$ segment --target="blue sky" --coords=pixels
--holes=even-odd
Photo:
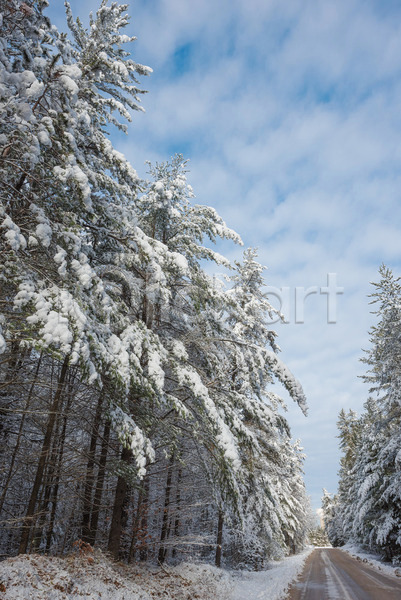
[[[213,205],[231,227],[240,233],[246,246],[259,247],[259,261],[267,267],[267,285],[288,287],[293,298],[295,287],[326,286],[328,273],[336,273],[338,285],[345,289],[338,299],[337,323],[326,323],[326,295],[314,294],[305,299],[305,323],[295,324],[292,301],[288,324],[277,325],[283,358],[304,386],[310,408],[307,420],[290,403],[288,416],[294,436],[301,439],[306,452],[305,479],[315,507],[319,507],[322,487],[336,491],[339,456],[335,425],[340,408],[361,410],[369,389],[358,377],[365,372],[359,360],[369,344],[368,329],[374,322],[369,303],[370,281],[377,281],[377,270],[382,261],[401,275],[400,203],[401,177],[401,3],[396,1],[350,0],[226,0],[167,0],[138,0],[130,4],[131,31],[138,38],[132,48],[135,61],[152,66],[153,74],[140,83],[150,92],[142,99],[146,114],[136,113],[127,138],[117,137],[114,141],[142,176],[146,174],[145,160],[164,161],[178,151],[191,160],[189,179],[199,203]],[[71,0],[72,10],[84,20],[98,5],[92,0]],[[50,12],[60,29],[65,30],[62,0],[52,0]],[[242,251],[225,244],[222,249],[230,258],[238,258]]]

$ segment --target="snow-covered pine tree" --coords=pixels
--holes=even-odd
[[[247,249],[244,253],[243,263],[235,262],[235,273],[229,277],[233,285],[227,293],[229,300],[226,317],[230,353],[228,361],[229,366],[231,406],[235,407],[241,426],[236,429],[241,443],[240,459],[242,468],[242,515],[244,532],[259,530],[257,537],[260,549],[252,548],[257,555],[277,553],[281,551],[295,551],[295,547],[302,545],[306,530],[305,524],[308,503],[302,481],[302,463],[301,456],[292,445],[288,423],[278,410],[285,403],[271,388],[274,379],[285,386],[294,400],[306,413],[306,403],[302,388],[277,355],[279,349],[275,340],[275,334],[269,326],[269,320],[276,314],[264,291],[263,267],[256,261],[257,252],[253,249]],[[249,541],[243,536],[241,543],[249,549]],[[253,525],[245,522],[250,519]]]
[[[244,482],[249,476],[249,461],[241,461],[241,454],[246,446],[251,453],[277,455],[281,452],[281,476],[266,477],[264,487],[276,488],[292,460],[283,458],[283,448],[292,457],[286,421],[276,412],[281,400],[267,388],[275,377],[280,380],[304,410],[305,401],[301,387],[277,357],[273,332],[266,326],[273,309],[261,290],[263,269],[255,260],[254,251],[245,252],[244,267],[237,263],[239,274],[232,277],[234,288],[226,292],[217,279],[207,276],[199,261],[208,259],[220,265],[230,266],[226,259],[202,244],[205,237],[213,241],[220,236],[238,241],[238,236],[228,229],[213,209],[191,204],[193,193],[185,178],[186,163],[181,156],[176,156],[171,163],[159,164],[149,169],[154,179],[148,191],[139,201],[141,209],[139,224],[148,236],[164,244],[170,252],[178,252],[185,257],[185,271],[179,271],[176,266],[164,272],[168,279],[171,296],[168,304],[155,297],[152,286],[149,295],[145,287],[146,306],[152,315],[152,327],[164,345],[166,353],[162,361],[169,400],[176,406],[175,426],[193,429],[198,445],[198,454],[202,460],[218,510],[216,517],[217,530],[221,533],[222,513],[244,515],[247,508],[243,502]],[[288,525],[280,516],[282,496],[270,504],[270,518],[260,518],[268,529],[271,543],[273,529],[284,545],[282,530]],[[260,446],[254,428],[259,428],[264,441]],[[176,449],[176,443],[170,434],[167,438]],[[178,424],[184,414],[186,423]],[[171,417],[166,423],[171,431]],[[268,492],[263,501],[269,503]]]
[[[136,352],[141,334],[130,330],[101,277],[106,248],[109,255],[135,249],[143,258],[146,236],[136,228],[132,203],[139,187],[138,176],[124,157],[112,147],[105,130],[106,123],[119,125],[113,114],[116,110],[128,118],[127,108],[139,107],[135,74],[147,74],[150,70],[132,62],[121,46],[132,39],[120,32],[127,25],[126,6],[103,2],[88,32],[72,19],[70,8],[66,3],[68,20],[75,37],[75,46],[53,27],[42,13],[48,2],[40,0],[28,2],[1,2],[2,28],[0,65],[1,77],[1,240],[2,313],[0,349],[10,365],[20,363],[22,356],[32,359],[40,350],[60,360],[59,383],[49,406],[50,411],[27,512],[21,550],[26,551],[31,520],[42,483],[57,413],[60,408],[68,373],[72,365],[79,364],[86,381],[103,383],[106,374],[109,389],[127,390],[140,367]],[[130,417],[126,418],[122,407],[113,407],[113,392],[110,397],[111,421],[123,442],[133,448],[139,473],[151,452],[148,442]]]
[[[158,245],[163,244],[175,259],[165,271],[169,282],[170,297],[166,303],[155,296],[151,285],[144,288],[147,309],[154,315],[152,327],[164,345],[165,351],[163,362],[166,398],[174,407],[174,411],[168,410],[169,418],[161,420],[168,429],[166,454],[177,456],[177,438],[171,436],[172,429],[192,432],[192,439],[185,442],[185,435],[181,434],[178,450],[182,462],[198,463],[197,470],[203,471],[212,489],[212,495],[218,504],[221,490],[229,488],[233,502],[238,495],[235,468],[237,453],[237,441],[229,420],[226,400],[220,386],[225,377],[222,365],[227,363],[222,336],[224,297],[214,279],[204,271],[201,261],[205,259],[228,268],[229,262],[212,249],[204,245],[205,238],[213,242],[219,237],[239,242],[239,236],[227,227],[212,207],[192,205],[193,191],[186,181],[186,161],[178,155],[169,162],[149,167],[153,179],[146,194],[139,201],[140,212],[139,225]],[[181,480],[185,481],[186,470],[176,465],[182,473]],[[181,511],[183,508],[183,493],[181,501]]]
[[[322,509],[324,525],[324,529],[330,542],[333,546],[339,546],[344,545],[342,529],[341,514],[338,508],[338,496],[330,493],[325,489],[323,489],[322,504]]]
[[[400,505],[401,473],[400,434],[401,418],[400,369],[401,347],[401,283],[388,268],[382,265],[379,270],[381,277],[379,283],[374,283],[375,291],[371,296],[378,307],[375,313],[378,317],[378,322],[371,330],[371,346],[362,360],[369,368],[364,378],[370,386],[370,395],[365,405],[365,412],[358,419],[352,411],[347,415],[343,410],[340,414],[339,425],[342,453],[338,499],[335,507],[327,519],[326,527],[332,542],[354,541],[366,547],[383,552],[388,559],[399,560],[401,553],[401,520]]]
[[[247,510],[258,505],[258,536],[289,546],[300,544],[303,506],[299,453],[290,444],[286,421],[277,413],[280,400],[268,387],[277,378],[304,410],[303,389],[278,358],[273,335],[266,325],[266,315],[272,311],[262,290],[261,268],[250,250],[233,278],[233,291],[228,291],[205,270],[203,260],[230,268],[227,260],[204,243],[222,238],[240,242],[213,208],[192,203],[193,193],[185,178],[186,165],[181,156],[150,168],[153,181],[146,185],[107,138],[109,124],[124,129],[118,118],[130,120],[130,111],[140,109],[137,77],[151,71],[131,60],[122,47],[134,38],[121,33],[128,22],[125,5],[103,0],[87,31],[73,16],[66,2],[67,20],[74,39],[58,32],[43,14],[47,0],[0,0],[2,31],[0,39],[0,171],[1,289],[0,294],[1,414],[4,435],[15,434],[13,450],[4,460],[5,494],[0,503],[8,512],[14,494],[22,511],[10,514],[9,547],[16,551],[16,522],[23,524],[19,549],[51,549],[56,532],[58,552],[71,546],[75,536],[107,545],[113,554],[146,557],[149,534],[160,561],[165,559],[168,537],[217,529],[220,547],[224,515],[244,525]],[[267,496],[248,494],[252,483],[261,484]],[[203,503],[202,510],[193,508],[194,492]],[[150,515],[150,502],[156,499],[154,515]]]
[[[363,361],[370,367],[365,379],[371,386],[371,393],[376,392],[377,396],[367,407],[370,418],[365,438],[370,450],[364,461],[359,495],[360,505],[363,495],[365,500],[374,492],[374,496],[369,501],[371,518],[365,523],[365,535],[369,531],[369,544],[383,550],[388,559],[401,559],[401,454],[400,450],[401,434],[401,281],[383,264],[378,271],[381,277],[379,283],[375,283],[375,292],[371,295],[373,303],[379,306],[376,311],[379,321],[371,330],[371,347]],[[360,510],[366,514],[366,507],[360,506]],[[371,493],[365,494],[368,489]]]

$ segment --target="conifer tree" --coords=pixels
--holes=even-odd
[[[72,36],[58,32],[45,15],[47,0],[0,0],[1,27],[0,42],[0,355],[0,432],[2,448],[13,448],[2,456],[0,510],[7,535],[5,551],[65,551],[79,537],[107,548],[117,558],[138,556],[162,562],[180,546],[174,538],[208,539],[218,562],[230,554],[229,539],[243,549],[261,547],[268,553],[294,551],[303,544],[308,509],[301,476],[303,455],[291,441],[288,424],[278,411],[284,402],[270,389],[273,381],[281,382],[303,411],[307,409],[301,386],[278,357],[279,350],[267,320],[274,312],[263,289],[263,268],[250,248],[234,266],[209,245],[221,239],[242,243],[212,207],[195,204],[193,191],[186,179],[187,163],[181,155],[150,167],[150,182],[141,181],[128,161],[114,147],[108,135],[114,127],[124,131],[133,111],[141,110],[138,77],[148,75],[152,70],[133,61],[123,47],[136,39],[123,33],[128,23],[127,6],[103,0],[86,29],[65,2],[67,21]],[[205,268],[205,262],[230,272],[228,287]]]
[[[347,414],[342,410],[338,423],[343,454],[341,462],[339,489],[337,504],[328,517],[326,525],[331,540],[353,541],[371,549],[382,551],[388,559],[397,560],[401,553],[401,532],[400,495],[401,483],[400,428],[401,422],[400,377],[401,337],[400,331],[401,317],[401,286],[399,278],[395,278],[390,269],[382,265],[379,270],[381,278],[378,283],[374,283],[375,291],[371,296],[377,308],[378,323],[371,330],[371,346],[362,361],[369,366],[364,379],[370,386],[370,395],[365,404],[365,411],[358,419],[352,411]]]

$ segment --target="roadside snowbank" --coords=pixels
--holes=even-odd
[[[298,555],[289,557],[277,562],[271,562],[269,570],[258,572],[240,572],[232,574],[232,580],[234,584],[234,589],[230,600],[282,600],[286,596],[289,586],[298,576],[302,572],[304,565],[306,559],[315,547],[310,547]]]
[[[192,564],[182,564],[173,568],[168,567],[151,569],[134,565],[130,566],[120,563],[113,563],[97,551],[90,555],[74,555],[63,558],[35,555],[24,555],[8,559],[0,563],[0,600],[154,600],[162,598],[174,600],[190,600],[197,598],[204,600],[229,600],[232,587],[229,576],[223,571],[208,565]]]
[[[362,549],[355,545],[347,544],[339,548],[359,560],[363,562],[368,563],[374,568],[387,574],[392,576],[401,577],[401,568],[392,565],[384,562],[379,555],[366,551]]]
[[[302,553],[271,564],[268,570],[254,573],[245,571],[230,572],[204,564],[184,563],[175,567],[151,568],[112,562],[99,551],[88,554],[77,554],[62,558],[38,555],[24,555],[10,558],[0,563],[0,600],[154,600],[162,598],[173,600],[280,600],[284,598],[290,584],[302,570],[305,560],[314,548],[310,548]]]

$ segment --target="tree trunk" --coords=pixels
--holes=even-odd
[[[43,475],[51,444],[51,440],[54,426],[61,401],[64,384],[68,369],[69,356],[66,356],[63,363],[57,388],[50,410],[45,434],[39,459],[35,478],[28,505],[27,511],[23,523],[22,532],[18,554],[22,554],[26,553],[29,541],[31,526],[35,510],[36,503],[39,491],[42,484]]]
[[[158,556],[158,561],[161,565],[164,562],[167,554],[167,550],[162,543],[167,539],[169,510],[172,476],[174,460],[174,453],[170,459],[167,471],[167,479],[166,484],[164,506],[162,522],[162,526],[160,540],[160,544]]]
[[[10,418],[11,411],[9,407],[13,405],[10,401],[7,406],[2,399],[7,398],[8,394],[7,387],[18,385],[18,377],[17,379],[18,372],[22,367],[27,353],[27,349],[21,349],[18,342],[12,342],[10,354],[7,363],[5,378],[1,383],[0,390],[0,432],[6,439],[8,435],[7,424]]]
[[[60,482],[62,464],[63,458],[67,424],[68,415],[73,396],[71,391],[70,391],[65,409],[65,413],[63,419],[63,423],[58,446],[58,455],[51,497],[52,508],[46,542],[46,553],[50,550],[54,527],[58,500],[58,494]]]
[[[174,524],[174,536],[176,542],[179,536],[180,518],[180,512],[181,498],[180,489],[182,474],[182,469],[180,468],[178,472],[177,480],[176,495],[176,512]],[[172,550],[172,555],[174,558],[176,554],[176,550],[175,546]]]
[[[144,482],[144,489],[143,500],[141,505],[142,513],[140,528],[141,535],[142,539],[139,553],[139,557],[141,561],[146,561],[148,557],[148,550],[146,538],[147,538],[148,526],[149,495],[150,481],[150,477],[147,477]]]
[[[101,506],[101,502],[106,471],[107,458],[110,432],[110,422],[106,421],[104,428],[99,466],[95,490],[93,501],[93,505],[90,523],[89,532],[87,539],[88,543],[94,545],[96,537]]]
[[[108,544],[108,550],[117,561],[119,555],[123,521],[123,512],[127,494],[129,488],[125,476],[118,476],[114,502],[113,511]],[[133,453],[128,449],[124,447],[121,454],[121,460],[126,463],[129,463]]]
[[[34,525],[33,533],[29,547],[29,553],[34,553],[38,551],[40,547],[42,538],[43,530],[45,523],[48,505],[49,504],[51,488],[51,482],[54,471],[54,466],[53,461],[50,465],[48,460],[45,470],[43,480],[43,486],[38,497],[38,505],[39,507],[31,524],[31,529]]]
[[[221,566],[222,545],[223,537],[223,532],[224,516],[222,511],[220,508],[219,512],[218,517],[217,542],[215,560],[215,565],[220,568]]]
[[[22,415],[19,427],[16,443],[13,452],[8,472],[0,499],[0,513],[1,513],[3,506],[7,493],[9,485],[13,476],[13,472],[14,466],[22,438],[22,434],[24,427],[26,416],[29,409],[34,389],[38,376],[42,360],[42,352],[39,357],[35,373],[34,378],[30,387],[24,409]]]
[[[90,519],[92,506],[92,499],[94,479],[94,472],[95,458],[96,444],[99,433],[103,395],[100,393],[98,400],[95,416],[92,428],[85,481],[83,505],[82,524],[82,540],[89,543],[92,538],[90,528]]]
[[[137,542],[138,542],[138,533],[141,514],[142,502],[143,504],[144,490],[142,486],[138,491],[137,506],[135,516],[133,519],[132,528],[132,534],[129,552],[128,559],[128,563],[131,563],[135,555]]]

